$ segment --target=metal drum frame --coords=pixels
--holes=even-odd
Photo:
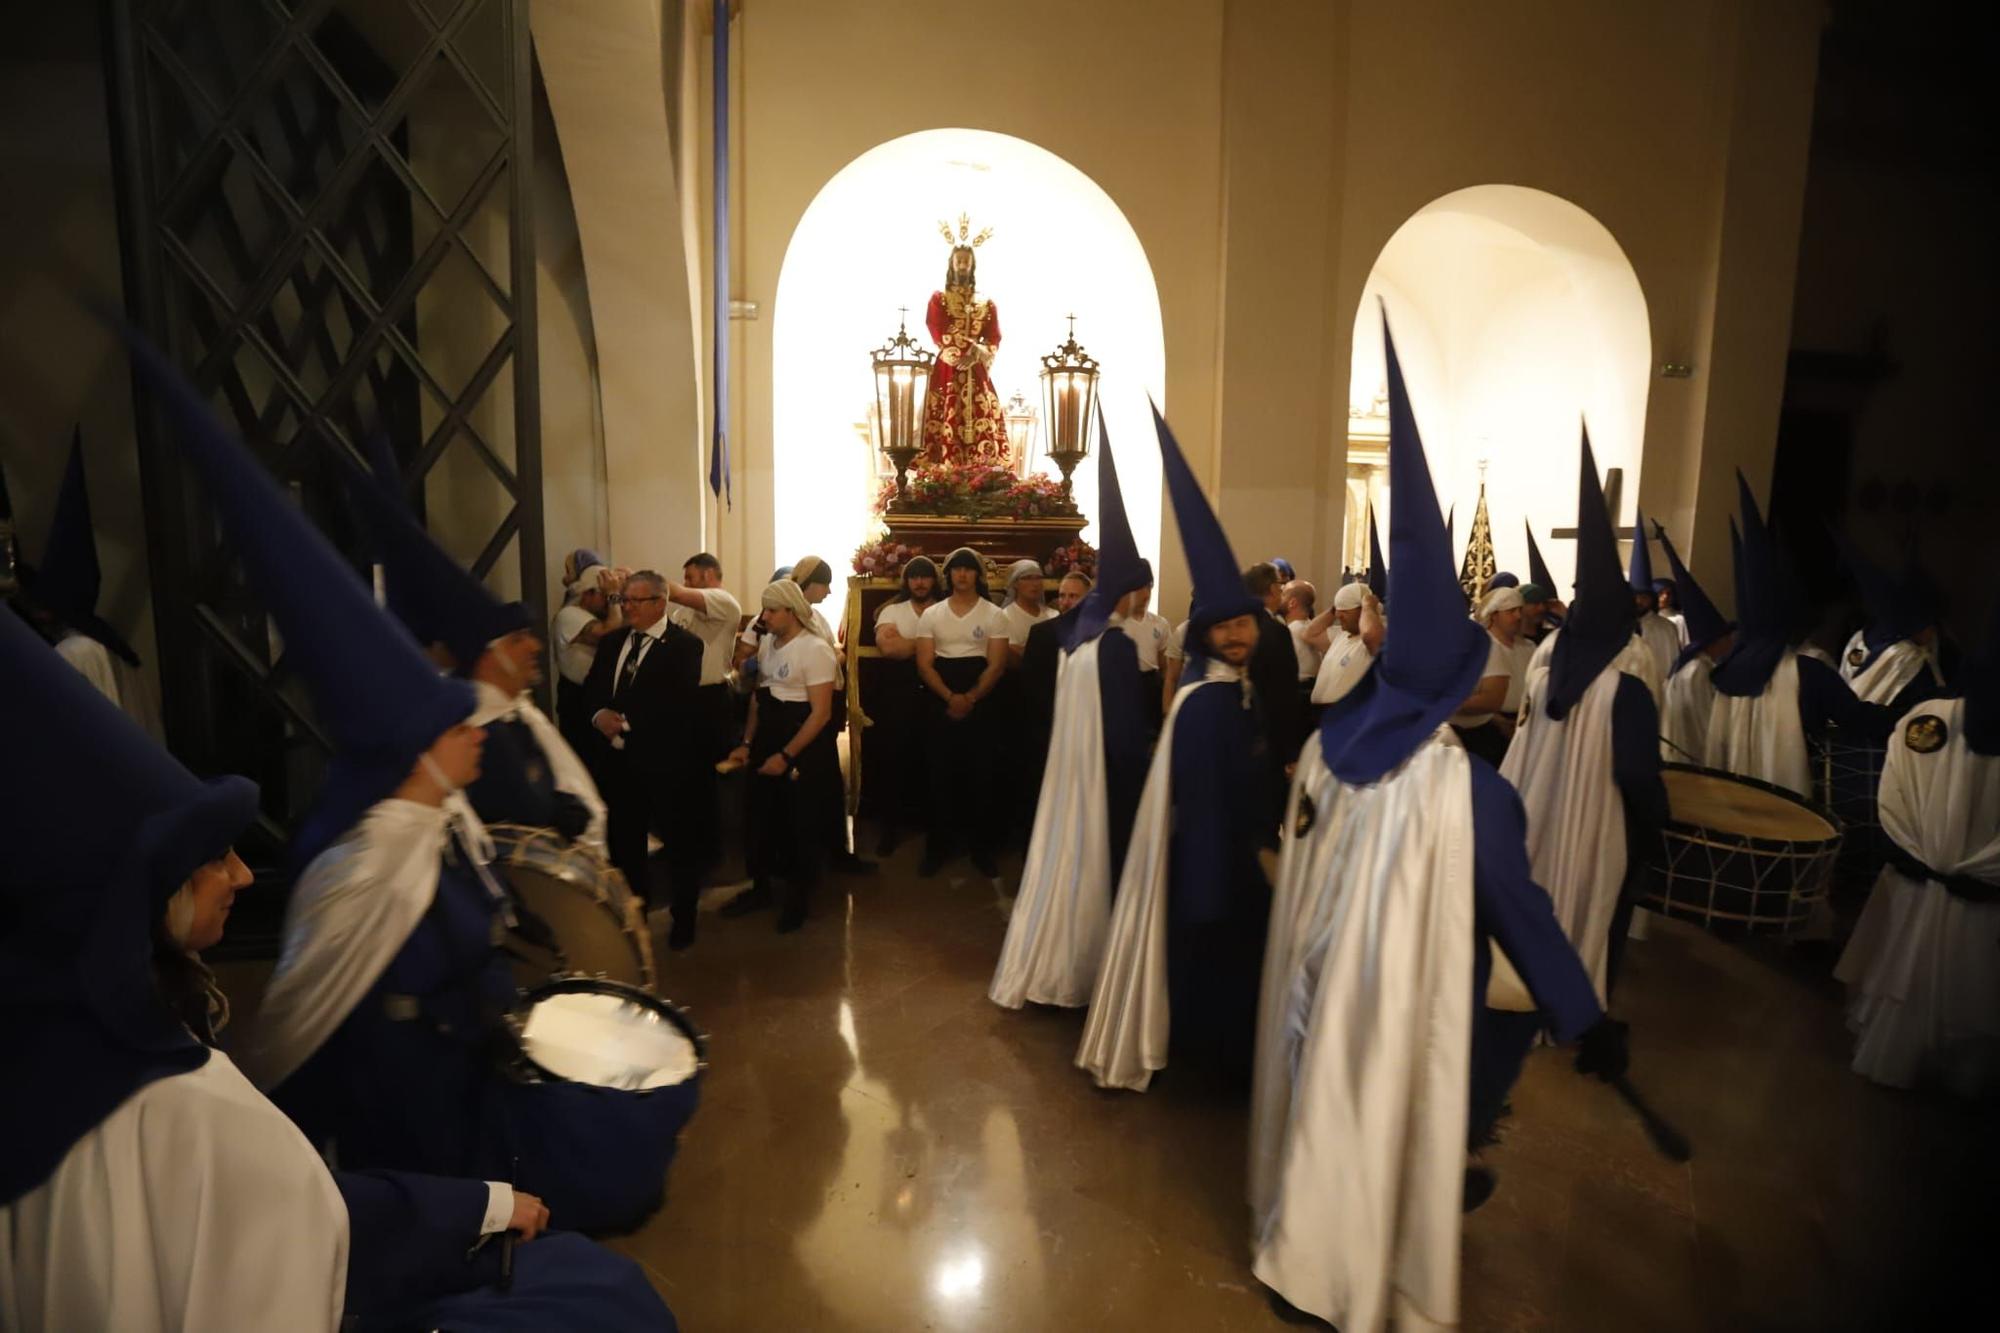
[[[514,864],[535,869],[587,898],[604,913],[605,919],[636,943],[641,979],[639,989],[653,994],[658,983],[651,938],[642,906],[621,875],[596,848],[581,843],[566,843],[554,830],[511,824],[491,824],[487,829],[503,852],[494,863],[496,869]],[[549,847],[559,854],[544,860],[527,855],[530,847]],[[577,968],[559,966],[550,976],[589,976]],[[590,863],[590,874],[577,867],[578,859]],[[613,885],[625,890],[622,901],[612,890]],[[612,978],[600,978],[610,984],[623,984]]]
[[[1712,929],[1793,934],[1803,926],[1827,894],[1844,837],[1843,822],[1828,809],[1773,784],[1711,768],[1685,764],[1665,764],[1662,770],[1694,773],[1758,789],[1804,809],[1828,823],[1832,836],[1818,840],[1780,839],[1719,829],[1670,818],[1662,831],[1660,859],[1650,865],[1643,905],[1654,911]],[[1680,885],[1690,886],[1690,892],[1676,892]]]

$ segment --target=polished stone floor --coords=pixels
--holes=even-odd
[[[1004,927],[1004,900],[989,880],[918,880],[907,848],[876,877],[835,879],[803,932],[778,937],[769,918],[705,919],[695,948],[663,957],[665,994],[688,1006],[713,1039],[703,1107],[684,1139],[664,1213],[618,1246],[644,1262],[688,1330],[1246,1329],[1282,1327],[1247,1268],[1243,1192],[1245,1112],[1239,1098],[1168,1069],[1145,1095],[1100,1093],[1070,1064],[1081,1017],[1056,1011],[1003,1012],[984,997]],[[1466,1226],[1462,1325],[1469,1329],[1966,1328],[1949,1314],[1991,1260],[1994,1229],[1985,1219],[1999,1177],[1985,1113],[1937,1097],[1878,1089],[1850,1074],[1829,960],[1779,948],[1732,946],[1665,923],[1632,947],[1621,1008],[1634,1025],[1633,1079],[1695,1142],[1694,1161],[1676,1166],[1657,1155],[1623,1103],[1546,1050],[1529,1060],[1504,1142],[1491,1153],[1501,1190]]]

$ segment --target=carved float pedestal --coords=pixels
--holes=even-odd
[[[1019,559],[1046,560],[1051,552],[1076,540],[1088,521],[1080,514],[1025,518],[898,513],[892,508],[881,516],[891,540],[922,549],[924,554],[941,564],[944,557],[960,546],[970,547],[1000,569]]]

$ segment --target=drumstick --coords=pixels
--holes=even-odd
[[[1692,1158],[1692,1146],[1686,1136],[1656,1112],[1626,1076],[1619,1075],[1606,1081],[1639,1117],[1658,1151],[1673,1162],[1684,1163]]]
[[[1702,756],[1696,755],[1662,735],[1660,739],[1662,743],[1667,745],[1677,751],[1695,764],[1700,766],[1703,762]]]

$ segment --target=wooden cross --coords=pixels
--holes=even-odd
[[[1607,470],[1603,486],[1607,514],[1620,541],[1626,541],[1632,523],[1621,523],[1618,518],[1622,489],[1622,469],[1615,467]],[[1576,540],[1578,536],[1577,528],[1572,527],[1552,529],[1550,536],[1554,539]]]

